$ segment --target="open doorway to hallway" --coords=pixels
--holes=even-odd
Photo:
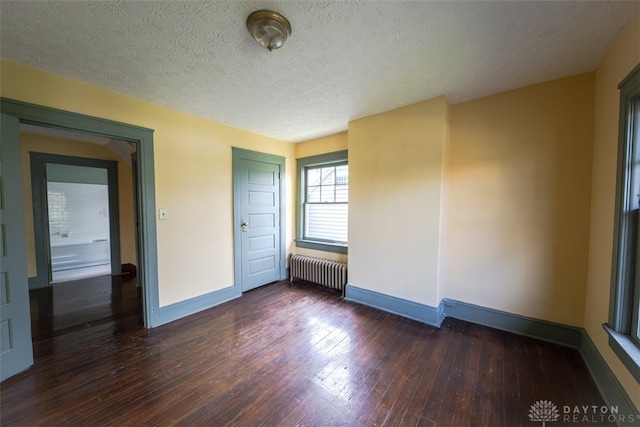
[[[28,271],[30,289],[36,289],[71,280],[104,275],[118,275],[124,273],[135,273],[137,263],[135,197],[133,180],[135,163],[132,159],[137,144],[80,132],[29,125],[21,125],[20,139],[23,162],[23,178],[25,182],[25,213]]]
[[[0,98],[2,113],[0,128],[1,174],[0,181],[3,199],[10,202],[1,204],[1,210],[4,250],[0,250],[3,269],[1,273],[3,288],[10,299],[3,300],[2,321],[5,330],[1,336],[12,338],[3,341],[3,350],[0,354],[0,379],[5,380],[33,365],[33,348],[30,328],[29,289],[33,289],[32,277],[45,277],[43,289],[48,286],[47,275],[38,273],[48,271],[45,258],[45,265],[42,269],[37,267],[36,246],[34,236],[34,222],[29,215],[35,212],[31,195],[30,175],[22,173],[29,168],[29,150],[22,150],[20,126],[37,124],[44,127],[81,132],[95,136],[118,139],[135,143],[138,172],[130,184],[131,192],[136,191],[137,197],[130,197],[130,203],[134,205],[137,221],[133,222],[130,237],[134,242],[134,256],[138,264],[135,268],[136,280],[140,285],[143,297],[142,313],[145,327],[154,327],[162,323],[158,294],[157,243],[155,208],[155,186],[153,129],[18,101]],[[6,280],[10,273],[13,280]],[[112,256],[112,269],[115,262]]]
[[[47,345],[58,342],[63,335],[68,345],[68,338],[125,322],[141,327],[144,322],[141,292],[137,278],[138,252],[137,248],[134,179],[135,155],[136,144],[78,132],[21,124],[20,142],[23,168],[27,252],[33,344],[35,356],[46,354]]]

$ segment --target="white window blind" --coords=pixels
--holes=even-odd
[[[310,167],[306,169],[306,182],[304,210],[304,239],[317,240],[328,242],[347,243],[348,219],[348,165],[343,165],[333,166]]]

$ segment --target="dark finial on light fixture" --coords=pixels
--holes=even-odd
[[[285,42],[287,38],[291,33],[291,25],[287,19],[279,13],[267,10],[260,10],[249,15],[246,22],[247,28],[254,39],[261,45],[270,51],[280,48]]]

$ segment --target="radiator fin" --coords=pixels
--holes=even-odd
[[[333,261],[302,255],[291,255],[290,260],[290,280],[299,279],[325,286],[334,289],[338,289],[344,294],[345,288],[347,281],[347,263]]]

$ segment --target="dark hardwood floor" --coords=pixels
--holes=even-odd
[[[35,364],[30,370],[1,383],[1,422],[2,426],[102,425],[190,425],[291,426],[295,425],[332,426],[418,425],[431,426],[499,426],[542,425],[528,419],[529,408],[538,400],[551,400],[560,410],[560,419],[547,425],[581,425],[563,419],[561,407],[604,404],[581,358],[575,350],[449,318],[439,329],[357,304],[346,302],[330,290],[303,283],[278,282],[246,293],[239,299],[148,331],[142,327],[140,294],[133,279],[106,277],[59,285],[51,289],[31,292]]]

